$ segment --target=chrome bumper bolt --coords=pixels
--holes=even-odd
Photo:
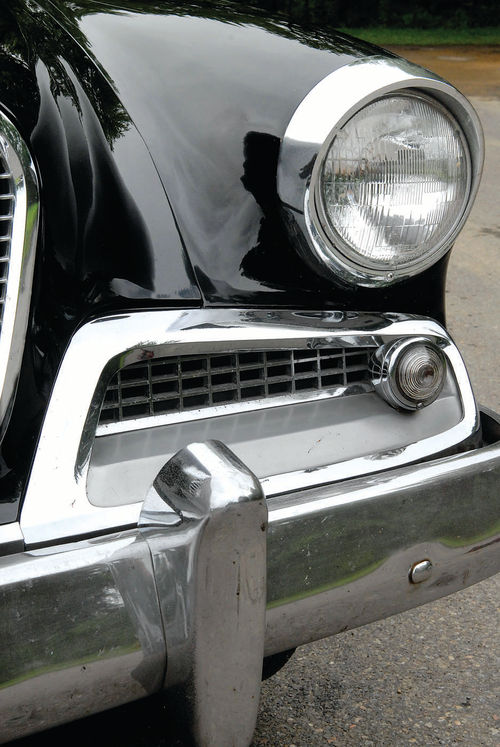
[[[426,559],[413,564],[409,573],[409,579],[411,583],[416,584],[421,583],[427,580],[431,577],[432,571],[432,561]]]

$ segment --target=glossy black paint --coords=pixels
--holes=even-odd
[[[329,36],[319,29],[290,28],[267,15],[252,15],[233,4],[121,3],[119,7],[95,2],[80,5],[87,10],[78,16],[78,31],[119,93],[120,99],[147,143],[165,187],[206,304],[377,309],[423,313],[438,317],[442,316],[442,263],[419,278],[384,291],[336,287],[307,266],[292,247],[282,219],[276,191],[276,168],[280,142],[296,106],[322,77],[355,59],[381,53],[378,49],[337,34]],[[420,292],[424,282],[427,293]]]
[[[112,87],[81,47],[44,10],[14,1],[0,15],[0,62],[1,104],[20,129],[31,150],[41,183],[41,220],[34,285],[32,316],[15,406],[6,437],[2,443],[0,462],[0,505],[0,522],[14,519],[15,515],[46,403],[64,349],[75,328],[91,315],[144,304],[200,305],[201,297],[162,185],[146,145]]]
[[[46,404],[63,351],[76,327],[92,316],[140,306],[238,305],[382,310],[421,313],[443,320],[446,258],[419,277],[386,290],[344,289],[315,274],[296,254],[285,230],[276,191],[276,166],[281,139],[294,109],[311,88],[327,74],[352,60],[381,52],[372,46],[320,30],[288,27],[282,19],[229,3],[123,3],[119,6],[88,0],[78,2],[13,0],[0,9],[0,104],[13,117],[33,152],[42,185],[42,217],[31,318],[18,396],[0,458],[0,523],[14,519]]]

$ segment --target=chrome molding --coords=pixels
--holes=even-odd
[[[142,312],[99,319],[85,325],[75,333],[60,368],[45,417],[22,509],[21,526],[28,547],[137,525],[144,496],[137,496],[138,503],[104,508],[92,505],[87,494],[87,473],[102,400],[109,379],[119,368],[141,360],[193,351],[211,353],[254,348],[272,349],[329,345],[374,347],[404,336],[425,336],[440,347],[455,378],[461,399],[462,417],[457,425],[440,434],[389,453],[376,453],[338,465],[328,465],[312,470],[300,470],[263,480],[266,495],[276,494],[394,467],[438,453],[464,440],[478,429],[477,409],[465,367],[458,351],[443,328],[432,320],[392,314],[325,312],[205,309]]]
[[[7,426],[17,385],[24,346],[28,315],[31,299],[31,289],[34,264],[39,212],[38,182],[34,166],[26,146],[17,130],[4,114],[0,111],[0,152],[10,169],[14,202],[12,221],[12,232],[10,238],[10,251],[5,259],[8,263],[0,333],[0,441]],[[0,280],[0,293],[3,284]]]
[[[280,152],[278,168],[278,191],[287,220],[291,226],[290,233],[303,257],[321,273],[328,272],[346,283],[363,285],[369,287],[386,286],[420,272],[435,262],[448,251],[467,218],[478,190],[484,157],[484,144],[482,130],[478,116],[469,101],[453,87],[438,76],[404,60],[381,57],[358,60],[338,69],[319,82],[306,96],[295,111],[285,133]],[[469,199],[460,219],[440,247],[409,268],[395,268],[389,272],[365,267],[350,260],[332,244],[316,215],[316,186],[324,157],[340,128],[358,111],[384,94],[421,90],[442,104],[454,116],[464,132],[471,158],[471,181]]]

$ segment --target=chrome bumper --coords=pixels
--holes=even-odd
[[[500,570],[500,419],[485,411],[482,416],[486,445],[474,451],[271,498],[266,507],[258,481],[231,453],[217,445],[192,446],[178,453],[159,475],[142,511],[140,527],[117,535],[7,556],[0,561],[0,626],[4,647],[4,666],[0,668],[0,741],[6,741],[49,726],[123,703],[164,687],[176,686],[184,689],[195,736],[199,744],[248,745],[256,715],[262,657],[402,611],[462,589]],[[432,564],[428,578],[412,584],[411,569],[424,559]],[[267,525],[267,574],[264,567]]]
[[[495,438],[496,443],[471,452],[273,499],[269,507],[266,638],[265,654],[270,654],[371,622],[431,601],[476,583],[500,570],[500,422],[484,414],[485,431]],[[423,560],[431,560],[430,575],[423,582],[411,583],[411,569]]]

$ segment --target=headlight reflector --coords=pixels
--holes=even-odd
[[[336,250],[342,254],[345,261],[378,271],[398,272],[425,261],[436,261],[434,256],[450,237],[462,217],[469,195],[471,178],[470,161],[465,137],[452,115],[437,102],[421,94],[405,93],[380,98],[361,109],[335,134],[323,160],[315,196],[320,224]]]

